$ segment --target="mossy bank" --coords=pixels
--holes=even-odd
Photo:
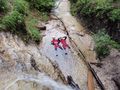
[[[46,22],[49,18],[49,14],[51,10],[54,5],[54,1],[52,0],[22,0],[0,0],[0,31],[8,31],[14,34],[16,34],[22,38],[25,42],[27,42],[31,41],[31,40],[36,42],[39,43],[41,39],[41,32],[36,26],[38,23],[38,21]]]

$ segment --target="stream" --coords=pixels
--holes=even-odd
[[[67,36],[65,32],[64,33],[64,28],[59,20],[53,20],[49,21],[47,25],[46,24],[47,29],[45,33],[45,37],[43,39],[43,43],[42,47],[41,52],[53,61],[57,62],[57,65],[58,63],[60,69],[66,78],[68,75],[72,76],[73,80],[77,83],[82,90],[86,90],[87,86],[87,68],[86,66],[79,56],[76,55],[76,53],[70,43],[69,38],[67,38],[67,42],[71,48],[71,49],[64,50],[58,49],[56,52],[53,46],[52,44],[51,46],[52,37],[55,37],[57,39],[61,37]],[[83,30],[83,28],[70,13],[70,4],[68,0],[57,0],[56,3],[56,7],[53,11],[53,15],[54,14],[60,18],[64,23],[67,28],[68,31],[74,35],[76,35],[73,33],[75,33],[79,32],[77,30]],[[89,38],[87,38],[87,41],[83,48],[88,47],[86,45],[90,42]],[[73,38],[79,39],[79,37],[77,36],[72,36],[75,37]],[[69,54],[65,55],[66,51]],[[83,38],[84,42],[86,39],[85,37],[85,39]],[[80,32],[84,33],[82,31]],[[84,44],[83,42],[82,44]],[[57,55],[59,56],[56,56]]]

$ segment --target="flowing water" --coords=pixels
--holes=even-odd
[[[83,61],[82,60],[76,53],[73,49],[74,48],[69,41],[69,39],[67,39],[67,43],[70,45],[71,49],[64,50],[58,49],[56,52],[53,45],[51,45],[52,36],[53,37],[55,37],[57,39],[64,36],[67,36],[65,32],[64,33],[64,28],[59,20],[52,20],[50,21],[49,21],[47,25],[46,24],[47,29],[45,33],[45,37],[43,38],[43,42],[41,52],[53,61],[57,62],[58,65],[60,69],[66,78],[69,75],[73,77],[73,79],[79,86],[82,90],[86,90],[87,88],[87,68]],[[56,6],[53,10],[53,13],[63,21],[68,31],[69,32],[70,32],[71,36],[79,42],[77,43],[82,43],[78,41],[86,41],[85,42],[85,43],[83,42],[81,46],[80,47],[85,49],[89,47],[87,46],[91,41],[88,36],[85,35],[84,39],[83,37],[82,39],[75,34],[75,36],[71,34],[74,33],[83,33],[83,27],[77,21],[70,13],[70,4],[68,0],[57,0],[56,2]],[[69,54],[65,55],[66,51]],[[86,51],[88,52],[87,49]],[[81,44],[77,44],[79,45]],[[59,56],[56,56],[57,55]]]
[[[52,79],[47,76],[44,75],[46,74],[40,74],[37,76],[30,75],[24,74],[20,76],[11,83],[8,85],[7,86],[5,89],[6,90],[10,90],[8,89],[13,87],[11,86],[13,86],[17,83],[21,81],[32,82],[34,82],[43,86],[45,86],[51,90],[73,90],[69,87],[56,82]]]

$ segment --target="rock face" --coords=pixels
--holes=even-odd
[[[94,51],[94,43],[91,36],[87,34],[86,33],[85,28],[80,24],[82,23],[78,22],[76,18],[71,15],[70,10],[70,4],[69,0],[62,0],[64,1],[58,0],[56,4],[58,4],[58,8],[54,10],[55,13],[57,17],[59,17],[62,21],[66,27],[67,30],[69,34],[72,39],[77,45],[78,48],[80,49],[86,58],[87,61],[90,62],[96,62],[96,58],[94,57],[96,57],[96,53]],[[76,46],[72,46],[75,47],[76,47]]]
[[[61,83],[65,83],[65,79],[63,74],[62,73],[59,69],[59,68],[56,63],[52,62],[46,57],[42,55],[41,54],[39,48],[41,47],[34,44],[26,45],[25,45],[23,41],[19,38],[17,36],[13,36],[12,34],[4,32],[1,32],[0,35],[0,74],[0,90],[4,90],[8,85],[13,83],[13,82],[25,74],[36,76],[36,78],[39,73],[45,73],[46,76],[49,76],[55,80],[61,82]],[[13,88],[8,90],[24,90],[24,88],[28,86],[30,88],[35,88],[30,85],[35,83],[31,81],[30,83],[24,82],[26,81],[19,81],[15,83],[17,84],[17,86],[15,85],[10,88]],[[31,59],[33,59],[35,64],[37,65],[34,67],[32,63],[31,63]],[[35,90],[40,90],[37,86]],[[25,84],[26,83],[26,85],[22,85]],[[44,89],[40,89],[42,90],[44,90]],[[35,67],[37,68],[36,70]],[[34,89],[29,89],[32,90]],[[38,69],[40,70],[37,70]]]
[[[83,28],[71,14],[70,15],[69,8],[69,1],[67,0],[59,0],[56,2],[60,1],[61,3],[57,9],[55,10],[57,13],[58,17],[62,19],[64,23],[67,28],[68,33],[70,34],[71,40],[68,36],[67,41],[71,48],[66,50],[61,50],[56,51],[54,50],[54,46],[51,45],[52,36],[54,36],[57,38],[65,36],[67,36],[66,32],[63,30],[65,29],[60,20],[54,19],[55,20],[50,20],[45,26],[46,31],[43,34],[43,38],[42,42],[38,45],[31,43],[30,43],[26,45],[18,36],[14,36],[11,34],[7,32],[0,32],[0,84],[0,90],[26,90],[26,88],[30,90],[72,90],[69,85],[67,88],[66,83],[67,83],[66,78],[68,75],[72,76],[72,77],[74,81],[81,89],[82,90],[87,90],[87,72],[88,70],[85,64],[82,59],[82,55],[78,55],[78,49],[80,49],[83,54],[88,61],[96,61],[96,56],[94,50],[94,43],[92,42],[92,38],[87,34],[84,32]],[[76,44],[76,46],[70,41],[73,40]],[[58,57],[56,57],[56,54],[58,54]],[[68,53],[67,55],[64,53]]]
[[[70,45],[71,49],[66,51],[68,52],[68,56],[64,55],[65,50],[56,52],[60,55],[57,57],[53,54],[56,53],[53,46],[50,43],[51,39],[52,41],[52,36],[50,35],[58,35],[57,37],[66,35],[64,31],[62,30],[60,30],[64,27],[62,26],[60,21],[58,20],[50,20],[46,26],[47,28],[46,27],[45,37],[43,37],[43,40],[40,45],[38,45],[30,43],[26,45],[18,36],[13,35],[8,32],[0,32],[0,80],[0,90],[26,90],[27,87],[30,90],[71,90],[71,88],[64,85],[68,84],[67,83],[66,79],[67,75],[71,75],[73,79],[79,86],[81,88],[84,90],[88,89],[87,88],[87,68],[83,61],[82,60],[77,54],[77,50],[75,48],[77,47],[72,46],[69,41],[69,39],[67,39],[67,43]],[[80,36],[75,36],[77,40],[77,38],[82,37]],[[82,44],[77,43],[78,46]]]
[[[113,49],[112,48],[111,53],[110,55],[103,59],[102,60],[102,66],[100,67],[93,66],[98,75],[105,86],[106,90],[119,90],[120,88],[120,68],[119,70],[120,66],[120,52],[116,51],[118,50]]]

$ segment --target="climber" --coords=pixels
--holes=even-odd
[[[61,43],[63,48],[64,48],[65,51],[67,47],[68,48],[70,49],[69,45],[66,43],[66,41],[67,37],[65,36],[61,38],[58,38],[58,41]],[[68,54],[66,53],[65,53],[66,55]]]
[[[62,50],[64,49],[58,44],[60,43],[59,40],[55,39],[55,37],[53,37],[53,40],[51,42],[52,46],[53,44],[55,49],[57,52],[57,48],[60,48]]]
[[[57,39],[61,42],[62,46],[64,49],[65,51],[68,46],[69,50],[71,48],[69,46],[66,42],[67,37],[65,36],[62,38]]]
[[[80,89],[78,85],[79,84],[76,84],[73,80],[71,76],[67,76],[67,81],[70,86],[75,90],[80,90]]]

